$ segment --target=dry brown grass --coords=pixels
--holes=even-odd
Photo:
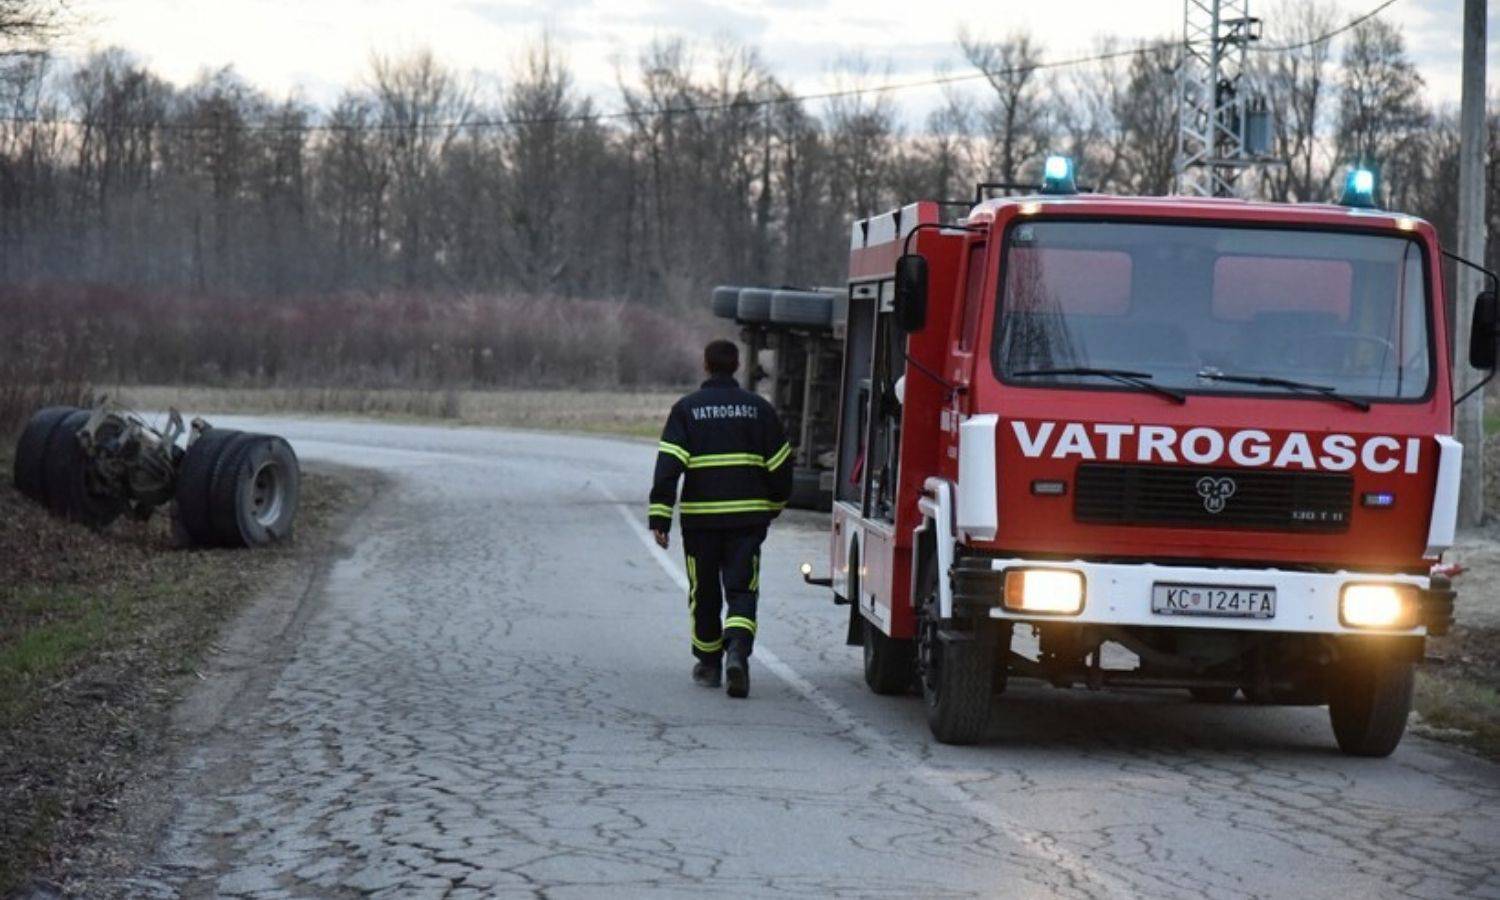
[[[96,285],[58,284],[14,287],[0,292],[0,360],[15,360],[33,383],[53,383],[60,374],[99,383],[188,384],[228,387],[296,387],[412,389],[540,387],[641,387],[680,383],[695,376],[702,342],[722,328],[701,305],[685,312],[623,302],[509,294],[427,293],[339,293],[262,297],[131,290]]]
[[[1422,720],[1420,731],[1428,736],[1460,743],[1492,758],[1500,759],[1500,628],[1470,627],[1459,625],[1446,637],[1430,639],[1429,652],[1443,661],[1440,665],[1424,666],[1419,672],[1415,703]]]
[[[441,420],[470,425],[599,433],[647,437],[658,435],[670,407],[682,391],[651,390],[633,391],[541,390],[371,390],[324,388],[229,388],[130,386],[103,390],[132,409],[160,411],[172,406],[194,415],[210,416],[214,413],[275,414],[325,414],[418,420]]]

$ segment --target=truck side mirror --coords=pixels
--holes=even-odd
[[[928,264],[924,256],[907,253],[898,258],[895,272],[894,295],[894,307],[898,325],[903,332],[912,333],[921,331],[925,325],[927,313]]]
[[[1497,341],[1500,337],[1496,327],[1500,325],[1500,310],[1497,310],[1497,296],[1495,292],[1486,290],[1480,293],[1475,300],[1470,338],[1469,359],[1471,367],[1482,370],[1492,370],[1497,366]]]

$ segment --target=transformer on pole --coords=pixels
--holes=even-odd
[[[1185,0],[1183,49],[1178,71],[1179,113],[1178,146],[1174,164],[1176,193],[1203,196],[1235,196],[1241,171],[1260,162],[1270,148],[1270,117],[1264,98],[1251,92],[1247,66],[1248,46],[1261,38],[1261,20],[1249,15],[1249,0]]]

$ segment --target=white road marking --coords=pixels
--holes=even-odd
[[[799,674],[758,639],[755,644],[755,658],[802,697],[820,710],[843,729],[928,785],[942,797],[985,825],[1017,842],[1070,874],[1076,882],[1097,886],[1110,896],[1131,896],[1133,892],[1108,882],[1086,859],[1059,848],[1048,834],[1032,830],[1003,816],[998,809],[969,795],[952,776],[891,743],[886,737]],[[689,588],[685,573],[657,543],[646,526],[606,488],[596,484],[597,488],[613,505],[670,579],[685,593]]]

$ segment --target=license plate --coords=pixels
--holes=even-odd
[[[1159,614],[1257,618],[1274,618],[1277,594],[1274,588],[1157,583],[1153,586],[1152,611]]]

